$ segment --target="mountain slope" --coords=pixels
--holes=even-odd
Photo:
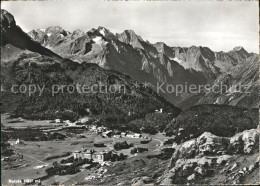
[[[25,33],[22,30],[19,26],[17,26],[13,16],[8,12],[5,10],[1,9],[1,35],[2,39],[1,44],[1,49],[2,57],[1,55],[2,60],[7,60],[14,55],[18,54],[19,53],[23,50],[27,50],[51,57],[60,58],[60,56],[59,56],[50,50],[43,47],[38,43],[34,41]]]
[[[258,97],[260,85],[259,82],[259,59],[258,55],[253,55],[247,59],[245,63],[239,64],[230,70],[225,73],[221,74],[211,85],[210,89],[206,89],[202,90],[200,94],[194,95],[188,98],[179,104],[182,108],[187,108],[193,105],[206,104],[225,104],[249,108],[258,108],[259,106]]]
[[[169,123],[165,130],[168,135],[175,135],[179,137],[179,141],[185,141],[191,138],[197,137],[204,132],[210,132],[215,135],[229,137],[237,133],[247,129],[256,128],[258,125],[258,109],[250,109],[242,108],[226,105],[197,105],[189,108],[183,111],[178,115],[176,119]],[[181,135],[177,134],[180,132],[180,127],[182,130]]]

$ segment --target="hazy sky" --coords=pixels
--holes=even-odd
[[[82,29],[86,31],[92,28],[96,28],[99,26],[103,26],[114,32],[120,33],[127,29],[132,29],[145,40],[148,40],[153,43],[158,41],[162,41],[171,46],[189,46],[194,45],[207,46],[216,51],[228,51],[232,49],[236,46],[243,46],[247,51],[259,53],[259,30],[258,1],[244,1],[164,1],[119,1],[89,0],[60,0],[58,1],[10,1],[2,2],[2,8],[7,10],[14,15],[17,23],[23,30],[27,32],[33,29],[44,28],[57,25],[67,30],[72,31],[76,29]]]

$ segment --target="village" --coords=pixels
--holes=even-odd
[[[20,138],[9,140],[14,155],[7,158],[2,158],[1,161],[6,174],[1,177],[7,181],[11,176],[10,172],[23,171],[20,178],[24,177],[36,180],[41,180],[45,184],[52,184],[55,179],[60,183],[75,183],[72,178],[80,174],[82,180],[94,180],[100,177],[119,163],[131,161],[135,159],[144,158],[149,155],[156,156],[166,147],[172,147],[165,142],[170,138],[162,134],[152,135],[145,133],[136,133],[129,131],[122,131],[98,125],[93,120],[89,122],[92,118],[86,117],[80,119],[74,122],[67,120],[57,119],[49,121],[33,121],[21,119],[17,120],[8,119],[8,115],[2,115],[2,122],[5,127],[1,129],[6,132],[10,132],[10,130],[27,130],[28,126],[32,130],[40,130],[45,136],[55,136],[58,134],[65,137],[65,138],[48,141],[35,140],[31,141],[26,141]],[[54,169],[61,170],[58,172],[53,172]],[[160,113],[160,109],[156,112]],[[88,172],[86,176],[84,172]],[[101,172],[97,174],[96,171]]]

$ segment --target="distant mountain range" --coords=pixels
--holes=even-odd
[[[193,46],[189,47],[171,47],[162,42],[152,44],[148,41],[145,41],[132,30],[126,30],[120,34],[114,34],[107,29],[103,27],[94,28],[87,32],[81,30],[77,30],[71,33],[57,26],[44,29],[33,30],[27,34],[34,40],[40,43],[54,52],[65,58],[68,58],[74,61],[93,63],[97,64],[102,68],[115,70],[128,75],[140,82],[149,82],[155,90],[158,82],[164,82],[167,84],[180,85],[203,85],[214,82],[221,74],[233,69],[233,67],[247,63],[254,54],[248,52],[242,47],[236,47],[232,50],[228,52],[213,52],[210,48]],[[166,99],[175,104],[179,103],[187,97],[188,93],[184,93],[178,96],[172,93],[162,94]]]

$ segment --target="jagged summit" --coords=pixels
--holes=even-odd
[[[82,29],[78,29],[74,31],[73,30],[72,35],[84,35],[85,33]]]
[[[145,49],[144,48],[144,46],[143,46],[145,42],[144,41],[141,37],[136,34],[133,30],[126,30],[120,34],[118,34],[116,35],[118,39],[122,42],[124,42],[128,44],[130,44],[135,48]]]
[[[2,38],[1,46],[3,47],[4,55],[9,54],[6,57],[14,55],[17,55],[17,50],[21,51],[26,50],[33,52],[36,52],[43,55],[61,58],[59,56],[50,50],[40,45],[40,43],[33,41],[31,37],[24,32],[23,31],[17,24],[16,26],[16,22],[12,14],[11,14],[7,11],[2,9],[1,12],[1,40]],[[6,47],[5,48],[6,45],[10,45]]]
[[[234,58],[238,61],[240,62],[238,63],[242,63],[245,61],[242,59],[252,56],[252,54],[249,54],[242,46],[238,46],[236,47],[232,50],[227,53]]]
[[[121,34],[126,35],[128,35],[126,36],[130,39],[138,39],[142,41],[144,40],[140,37],[142,36],[137,35],[135,32],[136,31],[130,30],[126,30]]]
[[[153,45],[157,45],[164,46],[167,45],[163,42],[157,42]]]
[[[233,50],[235,51],[246,50],[241,46],[237,46],[236,48],[235,46]]]
[[[99,26],[97,30],[98,30],[100,34],[109,39],[116,39],[116,36],[108,29],[104,27],[100,26]]]
[[[137,35],[134,30],[130,29],[127,29],[126,31],[125,29],[123,33],[128,33],[132,35],[136,35],[137,37]]]

